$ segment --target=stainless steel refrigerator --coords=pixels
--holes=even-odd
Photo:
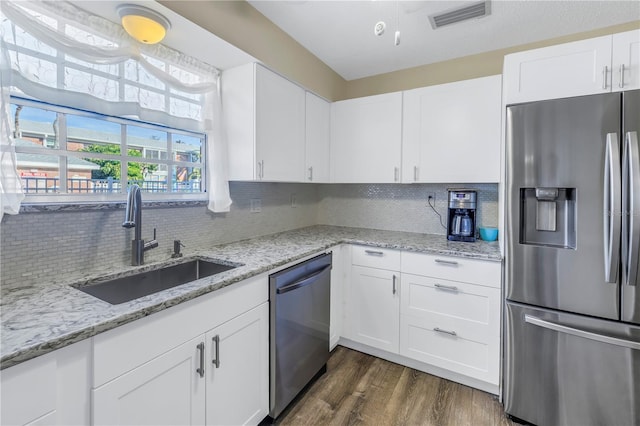
[[[504,394],[505,409],[508,414],[536,425],[640,425],[640,275],[638,268],[640,241],[640,160],[638,138],[640,127],[640,90],[513,105],[507,107],[507,215]]]

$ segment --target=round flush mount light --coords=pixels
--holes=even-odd
[[[386,23],[384,21],[380,21],[376,23],[374,27],[374,34],[378,36],[381,36],[385,31],[386,27]]]
[[[132,4],[124,4],[117,7],[117,11],[121,19],[122,24],[126,32],[135,39],[140,42],[147,44],[155,44],[160,42],[165,36],[167,31],[171,26],[169,20],[157,12],[149,8],[143,6]]]

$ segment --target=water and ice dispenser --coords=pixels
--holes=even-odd
[[[520,243],[563,248],[576,248],[576,188],[520,188]]]

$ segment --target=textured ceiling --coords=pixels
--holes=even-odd
[[[454,24],[433,30],[427,16],[474,2],[456,1],[370,1],[334,1],[314,0],[310,1],[250,0],[250,4],[344,78],[350,80],[489,51],[591,30],[632,21],[640,20],[640,1],[590,1],[575,0],[553,1],[522,0],[510,1],[492,0],[490,16]],[[379,21],[386,22],[386,32],[381,36],[374,35],[374,25]],[[394,36],[396,30],[400,31],[401,44],[395,47]]]

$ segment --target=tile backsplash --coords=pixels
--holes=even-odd
[[[214,245],[319,224],[438,234],[446,234],[437,216],[427,204],[427,194],[435,194],[435,206],[445,224],[447,185],[425,184],[402,185],[398,184],[308,184],[231,182],[230,189],[233,202],[230,212],[215,214],[208,211],[204,205],[172,207],[149,207],[144,209],[142,236],[148,240],[156,227],[159,247],[145,253],[146,263],[168,259],[172,251],[174,239],[180,239],[185,245],[184,254]],[[5,215],[0,226],[0,278],[3,291],[12,288],[78,279],[87,274],[98,274],[130,264],[130,245],[134,230],[121,228],[125,210],[121,207],[97,210],[53,211]],[[498,186],[494,184],[471,185],[478,190],[479,200],[478,224],[496,227],[498,221]],[[261,199],[261,212],[251,212],[251,200]]]
[[[477,222],[479,226],[498,226],[498,184],[449,185],[441,184],[342,184],[320,185],[319,196],[318,224],[355,227],[446,235],[447,189],[451,187],[477,189],[478,195]],[[438,216],[427,202],[429,193],[435,196],[434,208],[441,216],[443,227]]]

